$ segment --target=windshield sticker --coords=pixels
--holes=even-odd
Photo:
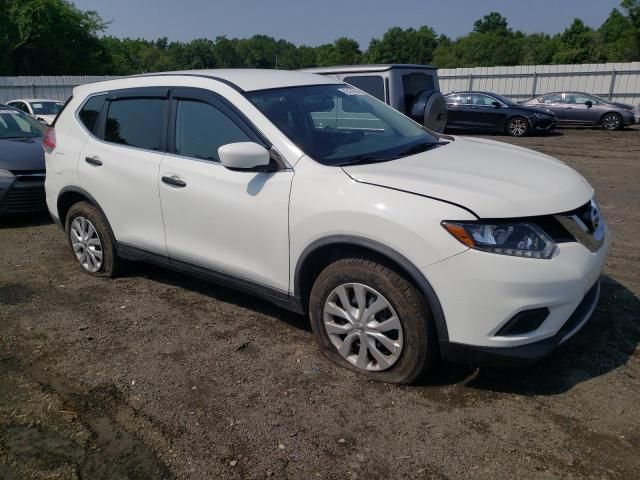
[[[31,107],[38,109],[44,108],[42,107],[44,106],[40,103],[35,103],[31,105],[33,106]]]
[[[356,88],[351,87],[347,87],[345,88],[339,88],[338,90],[347,95],[366,95],[365,93],[360,90]]]

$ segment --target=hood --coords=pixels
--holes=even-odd
[[[515,112],[524,113],[522,114],[532,115],[536,113],[540,113],[540,112],[548,114],[550,116],[555,116],[555,113],[541,105],[542,106],[526,105],[522,104],[518,104],[513,106],[507,107]]]
[[[45,170],[44,152],[41,138],[32,138],[30,139],[0,139],[0,169],[15,170]]]
[[[636,108],[632,105],[622,103],[614,102],[613,102],[608,103],[613,106],[627,110],[633,110]]]
[[[386,162],[343,167],[346,173],[357,181],[392,188],[439,199],[466,207],[482,218],[501,218],[535,216],[570,211],[588,202],[593,197],[593,189],[582,176],[562,162],[543,154],[504,143],[484,139],[464,137],[454,137],[454,141],[444,146],[412,156]]]

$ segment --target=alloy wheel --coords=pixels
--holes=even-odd
[[[620,120],[619,116],[614,114],[606,115],[602,122],[603,127],[608,130],[616,130],[620,125]]]
[[[78,216],[72,222],[69,232],[72,247],[78,261],[84,269],[91,273],[95,273],[99,271],[102,265],[103,255],[103,248],[98,234],[93,224],[86,217]]]
[[[371,287],[358,283],[347,283],[336,287],[329,295],[323,308],[323,321],[327,335],[341,357],[357,368],[368,371],[380,371],[388,369],[399,359],[403,346],[403,331],[401,322],[394,309],[384,296]]]
[[[510,121],[508,126],[509,130],[509,133],[513,136],[519,137],[524,135],[527,130],[527,125],[524,119],[517,118]]]

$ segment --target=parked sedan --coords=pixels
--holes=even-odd
[[[42,140],[46,127],[21,111],[4,105],[0,105],[0,215],[28,213],[46,209],[44,190],[45,168]]]
[[[44,99],[18,99],[7,102],[7,105],[18,109],[29,115],[33,118],[47,125],[51,125],[59,112],[64,107],[64,102],[56,100]]]
[[[504,133],[518,137],[524,136],[533,131],[551,131],[556,125],[556,116],[550,111],[520,105],[505,97],[493,93],[473,91],[451,93],[445,96],[448,110],[447,128],[451,130],[462,130],[485,131]]]
[[[599,125],[608,130],[616,130],[635,123],[634,109],[632,105],[614,102],[591,94],[576,92],[557,92],[543,95],[526,101],[522,105],[549,110],[555,113],[558,119],[558,124],[575,125]]]

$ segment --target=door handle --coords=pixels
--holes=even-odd
[[[176,187],[180,187],[181,188],[186,187],[187,183],[182,180],[176,176],[162,176],[161,180],[162,180],[163,183]]]
[[[85,162],[94,166],[102,166],[103,164],[101,160],[97,157],[93,156],[94,157],[88,157],[90,156],[86,157],[85,158]]]

